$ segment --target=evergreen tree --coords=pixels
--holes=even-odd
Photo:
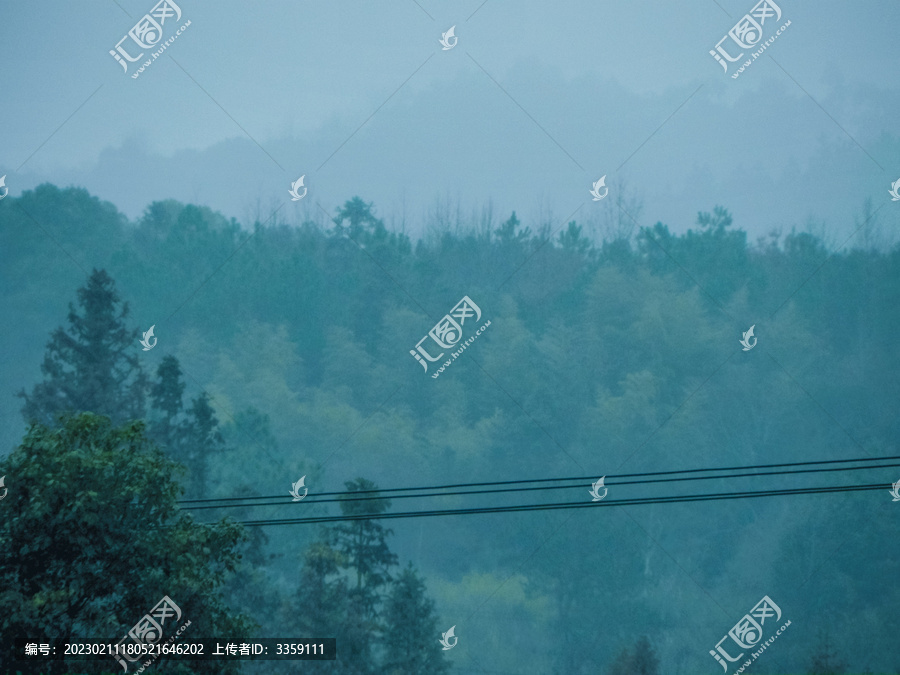
[[[301,634],[330,635],[335,634],[341,623],[341,617],[347,608],[347,586],[345,577],[338,577],[341,555],[324,541],[320,540],[312,544],[303,554],[303,564],[298,592],[298,603],[301,610],[296,617]]]
[[[182,379],[182,373],[178,360],[174,356],[166,355],[157,370],[158,381],[154,383],[151,389],[151,408],[158,412],[151,426],[152,436],[156,442],[175,456],[178,456],[178,442],[184,431],[184,422],[182,418],[183,406],[182,400],[185,384]]]
[[[631,650],[623,649],[619,654],[609,670],[609,675],[659,675],[659,660],[647,636],[641,636]]]
[[[405,675],[409,673],[427,673],[431,675],[439,675],[449,672],[449,665],[443,658],[444,653],[436,636],[439,634],[433,601],[427,597],[425,585],[410,563],[398,576],[392,585],[390,594],[385,604],[384,614],[385,626],[385,660],[383,672],[387,675]]]
[[[337,209],[337,216],[334,220],[336,232],[340,234],[346,232],[350,238],[360,243],[366,243],[360,241],[360,237],[365,234],[364,240],[382,240],[386,238],[387,232],[382,220],[375,216],[373,210],[373,204],[365,202],[357,196],[345,202],[342,208]],[[349,228],[343,227],[344,220],[349,221]]]
[[[78,289],[77,294],[80,314],[70,302],[68,315],[69,331],[60,326],[52,334],[41,369],[45,380],[36,385],[29,396],[23,389],[18,395],[26,401],[21,412],[26,421],[37,421],[46,425],[55,425],[58,415],[66,413],[91,412],[109,416],[115,424],[143,417],[146,381],[135,350],[135,335],[124,326],[129,307],[118,296],[113,279],[104,271],[94,269],[84,287]]]
[[[390,568],[397,564],[397,556],[388,549],[386,538],[392,531],[383,527],[379,522],[361,516],[383,513],[390,505],[390,500],[378,497],[377,485],[363,478],[344,483],[348,491],[341,498],[340,506],[343,515],[358,518],[337,525],[331,529],[331,543],[341,555],[341,567],[351,572],[357,582],[348,589],[349,606],[343,629],[347,663],[352,665],[351,670],[341,672],[364,674],[378,671],[372,670],[375,654],[375,646],[383,630],[378,611],[381,601],[381,590],[391,581]]]
[[[206,497],[208,486],[208,473],[210,461],[223,452],[225,445],[224,439],[218,428],[218,421],[212,408],[209,403],[209,395],[205,392],[198,397],[192,400],[192,405],[188,412],[188,419],[184,427],[184,436],[185,454],[190,472],[192,487],[200,499]]]
[[[529,227],[516,231],[521,224],[516,215],[514,210],[509,219],[501,224],[499,228],[495,230],[495,234],[499,242],[504,245],[513,243],[522,244],[526,243],[531,237],[531,231]]]
[[[389,568],[397,564],[397,556],[389,550],[385,539],[393,531],[385,528],[377,521],[360,517],[384,513],[390,507],[390,499],[379,498],[376,484],[363,478],[345,482],[347,493],[341,497],[340,507],[343,515],[357,518],[335,526],[332,530],[332,542],[343,557],[342,567],[354,571],[356,578],[356,584],[351,593],[362,598],[367,615],[371,615],[378,599],[378,591],[391,580]],[[352,499],[357,493],[363,493]]]
[[[842,675],[846,672],[848,665],[840,659],[836,651],[832,649],[829,631],[819,632],[819,643],[814,653],[812,654],[810,664],[808,668],[809,675]]]

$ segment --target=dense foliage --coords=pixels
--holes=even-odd
[[[187,497],[283,494],[303,474],[311,491],[336,490],[355,475],[386,487],[604,474],[898,455],[900,251],[849,246],[836,251],[811,232],[777,232],[751,245],[724,208],[700,214],[695,227],[677,236],[663,223],[641,228],[626,205],[602,236],[575,222],[548,226],[480,217],[456,229],[436,226],[419,242],[384,227],[373,206],[355,197],[327,218],[291,224],[273,219],[246,229],[203,207],[158,201],[134,224],[83,190],[43,186],[0,203],[2,308],[18,324],[5,340],[7,391],[29,391],[24,414],[36,417],[60,358],[69,358],[81,387],[73,347],[56,331],[72,298],[102,269],[131,311],[110,314],[127,324],[131,341],[105,344],[146,375],[144,413],[155,442],[188,467]],[[853,673],[897,669],[899,526],[886,491],[688,504],[391,521],[396,556],[378,569],[348,568],[346,542],[305,525],[247,528],[254,542],[239,576],[226,583],[225,597],[254,618],[264,635],[280,635],[301,606],[318,607],[325,626],[358,633],[359,654],[416,653],[387,628],[410,607],[430,608],[418,575],[428,580],[439,633],[455,624],[460,645],[446,655],[460,672],[587,674],[601,672],[720,672],[707,651],[765,594],[777,601],[793,625],[752,669],[755,673],[824,672],[843,660]],[[425,373],[408,351],[466,294],[492,324],[438,380]],[[25,430],[11,419],[23,400],[10,399],[4,442],[11,449]],[[282,510],[240,508],[211,514],[247,518],[281,517]],[[795,486],[797,477],[742,482],[742,488]],[[130,370],[113,378],[126,401],[139,374]],[[136,341],[153,324],[159,346],[144,354]],[[738,339],[753,324],[759,344],[742,353]],[[448,507],[486,505],[497,498],[448,499]],[[862,472],[855,482],[892,482],[900,476]],[[122,423],[131,413],[108,407],[99,411]],[[418,572],[397,572],[397,560],[413,561]],[[735,489],[711,480],[703,489]],[[666,495],[681,488],[650,486]]]

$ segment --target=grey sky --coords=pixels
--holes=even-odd
[[[0,4],[0,90],[0,171],[13,195],[43,182],[83,186],[135,219],[151,201],[169,198],[206,204],[245,223],[260,203],[265,209],[285,203],[279,214],[291,223],[357,195],[376,204],[379,214],[398,224],[405,208],[407,228],[416,235],[438,199],[460,204],[465,215],[491,198],[498,220],[514,209],[527,226],[544,219],[558,227],[576,209],[579,222],[595,220],[605,205],[590,201],[590,183],[605,174],[613,196],[625,186],[644,206],[638,221],[648,226],[660,220],[679,232],[692,225],[698,211],[724,204],[753,238],[777,226],[803,228],[809,218],[824,223],[835,242],[849,235],[867,197],[872,199],[883,227],[896,231],[900,221],[887,189],[900,175],[900,84],[897,79],[899,2],[779,2],[788,29],[735,81],[707,53],[755,3],[735,0],[676,3],[644,2],[420,2],[179,2],[187,28],[138,79],[131,79],[107,53],[155,3],[143,0]],[[292,203],[286,190],[301,173],[307,175],[308,199]],[[455,23],[458,45],[441,51],[439,36]]]

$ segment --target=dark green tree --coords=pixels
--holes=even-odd
[[[185,384],[182,379],[182,373],[178,360],[174,356],[166,355],[157,370],[157,381],[152,385],[150,394],[151,400],[151,408],[157,413],[150,427],[152,436],[157,443],[177,456],[178,442],[184,431],[183,408],[183,395]]]
[[[632,649],[623,649],[619,654],[610,669],[608,675],[659,675],[659,660],[647,636],[641,636],[637,641]]]
[[[443,657],[444,653],[437,638],[439,634],[433,601],[427,597],[425,584],[415,571],[410,563],[406,569],[402,570],[393,583],[383,611],[385,626],[385,659],[383,671],[386,675],[405,675],[409,673],[427,673],[437,675],[449,672],[450,667]]]
[[[831,643],[830,635],[828,631],[820,631],[818,639],[818,644],[810,659],[810,664],[808,668],[809,675],[842,675],[847,672],[848,664],[842,660],[834,649]]]
[[[520,230],[518,229],[521,224],[516,215],[514,210],[509,219],[500,225],[500,227],[495,231],[498,241],[502,244],[508,244],[512,243],[523,244],[527,242],[531,236],[531,231],[529,227]]]
[[[116,424],[143,417],[145,393],[147,382],[135,352],[135,333],[124,326],[129,306],[120,300],[113,279],[104,271],[94,269],[84,287],[76,290],[80,312],[70,303],[68,317],[69,329],[57,328],[52,334],[41,369],[45,380],[36,385],[30,395],[21,390],[18,395],[26,401],[21,412],[27,422],[36,421],[52,426],[60,413],[93,412],[109,416]]]
[[[368,235],[365,239],[383,240],[386,236],[387,232],[382,220],[376,217],[373,210],[373,204],[365,202],[357,196],[345,202],[344,206],[337,209],[337,216],[334,220],[336,232],[340,234],[346,233],[350,238],[356,240],[359,244],[363,235]],[[344,226],[344,221],[349,221],[349,227]]]
[[[185,448],[184,455],[188,463],[193,491],[201,498],[205,498],[208,490],[208,473],[210,462],[220,456],[225,448],[224,438],[219,430],[216,415],[209,403],[209,395],[204,392],[198,397],[192,400],[192,405],[188,412],[188,419],[185,424],[183,441]]]
[[[558,237],[558,242],[563,250],[574,252],[580,255],[584,255],[589,251],[591,244],[589,240],[582,235],[582,227],[577,225],[575,221],[570,221],[566,230],[560,233]]]
[[[224,522],[213,525],[199,524],[178,509],[176,501],[181,489],[175,477],[182,469],[146,439],[143,422],[131,422],[115,428],[107,417],[85,413],[62,420],[59,429],[33,423],[19,447],[0,463],[0,475],[6,475],[9,491],[4,501],[0,527],[0,644],[9,645],[14,639],[96,637],[117,641],[166,595],[183,610],[178,624],[164,623],[166,639],[188,620],[186,636],[248,635],[252,627],[245,618],[230,611],[221,597],[222,581],[237,568],[240,556],[236,548],[243,538],[241,526]],[[226,662],[206,661],[187,667],[174,662],[167,664],[177,673],[236,673],[239,668]],[[109,663],[79,661],[77,673],[119,671],[119,665],[110,659]],[[72,663],[54,662],[41,666],[44,673],[76,672]],[[4,647],[0,660],[9,657]]]
[[[353,481],[344,482],[348,491],[341,496],[340,508],[344,516],[354,518],[333,527],[330,531],[330,543],[341,556],[340,566],[355,577],[355,585],[351,582],[348,592],[348,607],[343,630],[347,655],[348,673],[366,673],[379,671],[371,669],[374,662],[376,645],[384,631],[379,612],[383,590],[391,580],[390,567],[397,565],[397,556],[389,550],[385,539],[392,531],[383,527],[379,522],[365,517],[385,512],[390,507],[390,500],[379,497],[376,484],[363,478]]]
[[[303,554],[303,563],[297,596],[300,610],[295,617],[301,634],[330,635],[335,634],[339,628],[348,606],[348,596],[346,578],[339,576],[341,554],[321,540],[313,543]]]
[[[391,500],[379,497],[376,484],[362,477],[352,481],[344,482],[348,492],[341,496],[340,506],[343,516],[355,518],[332,528],[332,543],[343,556],[342,566],[352,571],[356,577],[355,594],[365,596],[367,611],[374,609],[378,591],[391,580],[389,568],[397,564],[397,556],[389,550],[385,539],[393,532],[376,521],[363,516],[384,513],[390,506]]]

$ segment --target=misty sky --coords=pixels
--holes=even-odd
[[[356,2],[180,2],[182,19],[192,23],[137,80],[125,73],[108,52],[155,3],[151,0],[93,0],[89,2],[0,3],[0,172],[13,196],[44,182],[82,186],[136,219],[150,202],[169,198],[208,205],[245,224],[281,205],[278,218],[291,223],[328,213],[355,194],[373,203],[387,223],[419,236],[439,204],[460,205],[464,219],[491,199],[498,221],[515,209],[525,225],[560,225],[571,217],[590,224],[607,205],[591,202],[590,184],[605,174],[613,195],[626,193],[643,204],[638,223],[649,227],[660,220],[678,232],[694,225],[697,212],[722,204],[753,240],[775,228],[825,227],[832,245],[845,242],[869,197],[888,233],[900,228],[900,216],[887,191],[900,176],[900,42],[896,39],[900,2],[781,2],[782,20],[792,23],[736,81],[707,53],[755,3],[750,1],[513,3],[507,0]],[[287,188],[304,173],[309,193],[303,201],[291,202]],[[437,40],[453,24],[459,43],[445,52]],[[164,40],[178,28],[165,25]]]

